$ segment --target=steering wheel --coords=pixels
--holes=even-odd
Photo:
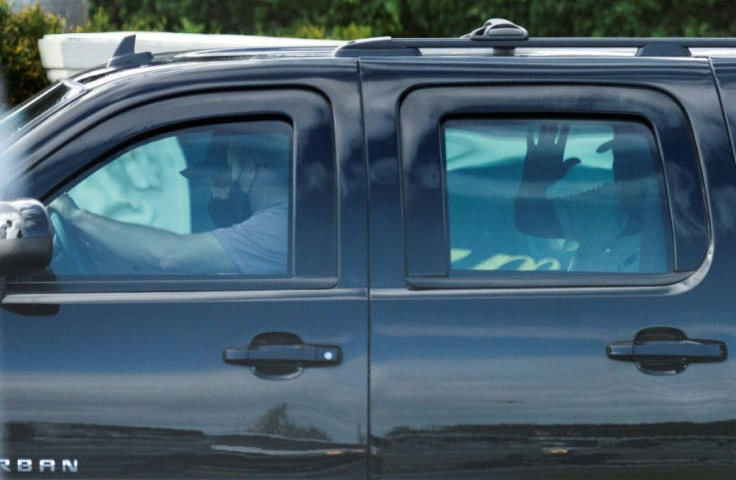
[[[79,243],[74,237],[69,234],[69,230],[66,220],[57,212],[51,209],[49,216],[54,229],[54,236],[53,245],[54,257],[58,258],[62,252],[67,258],[67,262],[73,270],[77,273],[83,274],[88,272],[88,266],[81,252]]]

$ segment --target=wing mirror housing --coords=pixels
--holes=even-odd
[[[0,277],[32,273],[46,268],[51,261],[53,246],[53,232],[48,213],[43,204],[34,199],[22,199],[8,202],[0,202]]]

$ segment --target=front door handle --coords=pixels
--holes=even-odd
[[[229,364],[254,367],[272,365],[296,364],[302,367],[334,366],[341,362],[341,349],[336,346],[299,344],[301,345],[267,345],[252,347],[234,347],[226,348],[223,352],[223,361]]]
[[[727,346],[723,341],[703,339],[689,339],[682,330],[670,327],[654,327],[641,330],[632,341],[617,342],[608,345],[606,351],[608,358],[620,361],[634,362],[641,371],[652,374],[669,374],[680,373],[691,363],[721,362],[727,359]]]
[[[254,373],[260,377],[284,379],[293,378],[301,374],[304,368],[336,366],[342,362],[342,351],[339,346],[316,344],[306,344],[296,335],[284,332],[270,332],[255,336],[249,346],[237,346],[224,349],[222,353],[222,359],[227,364],[252,367]]]

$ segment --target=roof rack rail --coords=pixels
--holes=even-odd
[[[147,52],[135,53],[135,45],[136,35],[131,35],[123,38],[110,59],[107,64],[107,68],[115,68],[119,69],[134,68],[140,66],[149,64],[153,60],[153,56],[151,52]]]
[[[554,37],[532,38],[525,40],[490,40],[481,42],[468,39],[396,39],[389,37],[384,37],[350,42],[336,49],[334,55],[340,57],[383,56],[418,56],[422,54],[420,49],[477,49],[512,50],[518,48],[578,48],[582,49],[607,48],[636,48],[639,56],[690,56],[690,48],[723,48],[736,49],[736,38],[613,38],[609,37],[587,38],[558,38]]]
[[[332,54],[339,57],[384,56],[421,56],[421,49],[493,49],[493,54],[499,56],[513,55],[516,48],[534,48],[538,49],[553,48],[601,49],[622,48],[637,49],[637,56],[690,56],[690,48],[725,48],[736,49],[736,38],[692,38],[642,37],[635,38],[617,37],[550,37],[530,38],[524,28],[502,19],[491,19],[482,27],[460,38],[398,38],[384,37],[354,41],[339,47]]]

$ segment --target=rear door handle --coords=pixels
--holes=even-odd
[[[727,345],[723,341],[703,339],[689,339],[682,330],[670,327],[654,327],[641,330],[632,341],[617,342],[608,345],[606,351],[609,358],[613,360],[632,362],[643,372],[653,374],[669,374],[680,373],[691,363],[723,362],[727,357]]]

